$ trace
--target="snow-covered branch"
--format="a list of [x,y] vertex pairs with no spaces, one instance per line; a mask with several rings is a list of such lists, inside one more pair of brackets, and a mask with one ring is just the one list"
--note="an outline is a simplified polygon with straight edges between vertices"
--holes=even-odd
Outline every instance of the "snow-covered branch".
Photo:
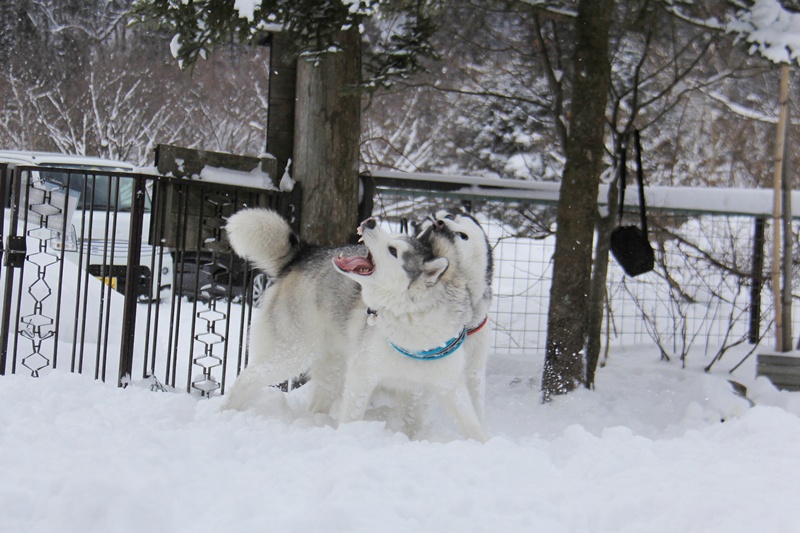
[[800,56],[800,14],[788,12],[777,0],[755,0],[751,8],[741,10],[729,20],[726,26],[727,31],[734,33],[751,45],[750,53],[757,53],[773,63],[791,63],[797,61]]

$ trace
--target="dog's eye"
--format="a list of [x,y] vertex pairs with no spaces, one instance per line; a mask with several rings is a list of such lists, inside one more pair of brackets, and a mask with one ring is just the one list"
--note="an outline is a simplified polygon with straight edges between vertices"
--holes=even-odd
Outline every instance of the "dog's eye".
[[456,217],[452,214],[448,214],[444,217],[449,220],[454,220],[455,218]]
[[397,250],[395,247],[391,246],[389,246],[388,249],[389,253],[394,257],[396,258],[397,256]]
[[463,240],[467,240],[469,239],[468,235],[462,232],[458,232],[457,235]]

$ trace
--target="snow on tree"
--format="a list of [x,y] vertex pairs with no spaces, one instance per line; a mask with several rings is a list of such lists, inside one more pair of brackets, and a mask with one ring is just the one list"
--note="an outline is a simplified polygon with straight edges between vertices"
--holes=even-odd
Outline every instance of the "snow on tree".
[[180,71],[169,56],[165,36],[148,28],[127,26],[130,0],[92,0],[88,2],[44,0],[0,4],[0,102],[0,147],[21,150],[42,150],[108,157],[143,165],[151,164],[156,143],[175,143],[208,150],[258,154],[262,151],[266,118],[266,67],[261,55],[248,51],[248,57],[231,47],[191,75]]
[[727,30],[737,34],[747,42],[751,44],[750,52],[759,54],[766,59],[774,63],[791,63],[800,60],[800,14],[791,12],[784,8],[778,0],[755,0],[751,8],[738,11],[727,23]]

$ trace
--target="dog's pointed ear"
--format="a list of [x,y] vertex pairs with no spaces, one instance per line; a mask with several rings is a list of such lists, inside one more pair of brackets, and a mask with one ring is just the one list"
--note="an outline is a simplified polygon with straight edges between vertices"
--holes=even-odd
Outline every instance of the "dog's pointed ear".
[[449,267],[449,262],[447,258],[443,257],[439,257],[425,262],[423,265],[423,273],[422,275],[427,286],[432,286],[436,284]]
[[433,224],[428,224],[423,230],[422,225],[423,224],[415,225],[415,239],[421,242],[427,242],[431,235],[433,228]]

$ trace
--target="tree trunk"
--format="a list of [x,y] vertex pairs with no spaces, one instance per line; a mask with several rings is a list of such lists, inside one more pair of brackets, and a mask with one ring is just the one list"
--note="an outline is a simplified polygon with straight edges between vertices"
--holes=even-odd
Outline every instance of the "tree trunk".
[[570,392],[584,381],[584,359],[586,334],[589,315],[588,297],[590,292],[593,236],[597,212],[597,200],[604,148],[605,113],[610,79],[610,67],[608,55],[608,38],[613,0],[580,0],[578,8],[576,46],[573,62],[574,89],[571,107],[572,113],[566,150],[566,163],[560,191],[552,283],[549,303],[546,355],[543,377],[543,398],[546,402],[554,395]]
[[300,231],[302,239],[321,245],[338,245],[346,242],[355,234],[358,206],[358,175],[361,107],[358,87],[361,73],[361,42],[358,29],[354,27],[338,36],[341,52],[328,54],[318,63],[299,60],[297,70],[297,95],[295,115],[295,141],[292,177],[302,185],[301,225]]
[[266,142],[266,152],[274,156],[277,164],[277,175],[272,177],[275,186],[278,185],[290,159],[294,157],[293,151],[294,147],[295,107],[297,92],[297,67],[298,61],[293,53],[292,42],[289,36],[281,31],[271,34],[270,43],[270,55],[268,97],[268,118]]
[[597,223],[597,242],[595,248],[589,302],[586,337],[586,371],[585,384],[586,388],[593,389],[602,343],[602,326],[604,313],[606,305],[606,294],[611,232],[617,226],[618,218],[616,207],[617,203],[618,188],[615,181],[609,189],[609,196],[608,200],[609,212],[607,216],[599,219]]
[[586,388],[593,389],[603,339],[602,325],[607,303],[606,295],[611,233],[619,223],[619,177],[621,173],[621,167],[626,164],[625,150],[627,150],[627,141],[622,137],[615,146],[615,159],[616,175],[609,185],[607,198],[608,212],[607,216],[603,217],[598,216],[592,273],[586,336]]

